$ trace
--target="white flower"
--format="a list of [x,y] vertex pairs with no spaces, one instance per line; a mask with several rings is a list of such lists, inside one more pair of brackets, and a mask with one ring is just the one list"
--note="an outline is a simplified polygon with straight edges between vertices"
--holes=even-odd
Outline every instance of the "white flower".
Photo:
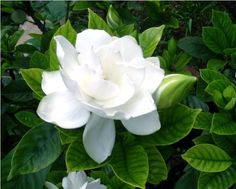
[[[68,176],[63,178],[62,183],[62,185],[63,189],[105,189],[108,188],[100,183],[100,179],[95,180],[86,176],[85,172],[81,171],[79,172],[70,172]],[[49,182],[46,182],[45,185],[47,188],[48,189],[58,189],[58,187],[53,184]]]
[[99,163],[103,162],[111,153],[115,139],[115,131],[114,120],[121,120],[125,128],[132,133],[138,135],[147,135],[157,131],[160,127],[160,123],[158,114],[155,103],[152,97],[152,93],[158,88],[164,76],[164,71],[160,68],[159,61],[157,57],[144,58],[142,50],[134,38],[130,36],[126,36],[119,38],[110,36],[109,34],[102,30],[87,29],[82,32],[77,34],[77,38],[75,47],[66,39],[62,36],[55,36],[57,46],[56,51],[58,59],[60,63],[60,70],[51,72],[44,72],[42,76],[42,88],[46,95],[40,102],[37,112],[42,119],[48,122],[54,123],[63,128],[77,128],[86,124],[83,136],[83,141],[85,149],[92,159]]

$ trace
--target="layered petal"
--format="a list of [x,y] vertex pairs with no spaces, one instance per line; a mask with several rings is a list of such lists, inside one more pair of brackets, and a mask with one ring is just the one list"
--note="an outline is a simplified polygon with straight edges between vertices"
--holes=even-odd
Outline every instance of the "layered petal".
[[114,122],[113,120],[100,117],[95,114],[92,114],[87,124],[86,125],[83,135],[83,143],[86,151],[91,158],[98,163],[101,163],[106,160],[108,156],[110,156],[111,153],[114,145],[115,139],[115,127]]
[[126,120],[122,120],[122,122],[125,128],[132,133],[138,135],[148,135],[153,133],[160,129],[161,125],[159,120],[159,116],[157,111],[153,111],[151,112],[146,114],[133,118]]
[[87,122],[89,118],[90,114],[83,106],[71,93],[67,92],[56,92],[48,95],[43,98],[40,103],[37,110],[37,114],[44,120],[51,123],[54,123],[63,128],[71,129],[72,128],[77,128],[82,126],[87,123]]
[[77,189],[82,187],[87,181],[87,177],[85,173],[86,172],[80,171],[78,172],[73,172],[69,173],[69,175],[68,176],[63,178],[62,183],[63,189]]
[[75,79],[77,78],[77,71],[79,68],[79,63],[77,58],[78,56],[78,54],[76,50],[73,46],[67,39],[60,35],[55,37],[54,38],[56,42],[56,51],[58,59],[63,70],[70,78]]
[[87,29],[82,32],[77,34],[76,45],[76,50],[80,53],[85,53],[89,51],[93,48],[94,49],[96,49],[102,45],[104,45],[112,41],[112,37],[109,34],[102,30],[88,29]]
[[55,71],[47,72],[49,71],[44,71],[42,75],[42,80],[41,85],[42,89],[46,95],[50,94],[54,92],[67,91],[67,88],[64,83],[61,75],[60,71]]

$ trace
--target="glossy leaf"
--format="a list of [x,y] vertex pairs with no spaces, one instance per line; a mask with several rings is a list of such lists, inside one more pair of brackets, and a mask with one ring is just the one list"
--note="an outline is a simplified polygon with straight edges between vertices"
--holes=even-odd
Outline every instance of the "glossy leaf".
[[165,27],[166,26],[162,25],[158,27],[153,27],[146,30],[139,35],[139,43],[143,50],[144,56],[144,57],[148,57],[152,56],[153,53],[162,36],[163,31]]
[[43,188],[44,182],[45,184],[46,177],[50,169],[50,166],[39,171],[31,174],[26,174],[17,176],[13,179],[9,181],[7,181],[7,175],[8,175],[11,168],[11,161],[15,148],[5,157],[1,162],[1,188],[4,189],[12,189],[17,187],[17,189],[24,189],[28,188],[33,189],[38,189]]
[[121,25],[122,25],[122,20],[118,13],[112,5],[110,5],[108,11],[106,18],[108,24],[111,28],[115,29]]
[[148,157],[149,167],[148,182],[152,184],[158,184],[162,181],[167,179],[167,177],[168,173],[166,164],[161,154],[156,147],[146,147],[145,150],[147,153]]
[[198,184],[198,189],[207,189],[205,188],[212,189],[227,189],[231,187],[232,185],[236,183],[236,166],[234,165],[233,165],[229,167],[229,168],[222,172],[214,173],[206,173],[202,172],[199,177]]
[[24,111],[19,111],[21,112],[17,112],[15,115],[15,116],[19,122],[20,122],[24,125],[29,127],[33,127],[38,125],[44,122],[42,121],[44,120],[42,120],[32,112]]
[[44,69],[44,70],[49,68],[49,60],[47,56],[37,51],[32,55],[30,62],[30,67],[33,68],[37,68]]
[[199,109],[191,109],[183,105],[178,105],[178,106],[167,109],[160,112],[161,124],[161,129],[153,134],[148,136],[140,137],[139,141],[140,140],[147,144],[152,145],[150,144],[159,145],[168,145],[173,144],[178,141],[185,137],[189,134],[200,111]]
[[145,184],[147,180],[148,174],[148,157],[145,151],[142,146],[139,145],[123,144],[118,143],[115,147],[112,155],[112,159],[110,163],[114,172],[118,178],[122,180],[122,181],[135,187],[143,188],[144,189],[145,188]]
[[224,113],[215,113],[213,117],[211,132],[220,135],[235,135],[236,133],[236,123],[233,119],[230,114]]
[[34,93],[36,93],[39,97],[43,98],[42,97],[45,95],[41,88],[41,86],[42,74],[43,70],[36,68],[32,68],[28,69],[21,69],[21,73],[23,78],[31,89],[32,89]]
[[41,124],[41,125],[34,127],[26,133],[18,144],[12,158],[11,165],[11,170],[8,177],[10,179],[15,176],[20,174],[24,174],[33,173],[47,167],[56,160],[61,153],[61,146],[58,134],[56,129],[52,125],[46,124]]
[[210,59],[207,64],[207,68],[209,69],[216,70],[216,71],[222,69],[227,63],[227,62],[222,60],[216,59]]
[[105,164],[99,164],[97,163],[89,157],[84,148],[83,144],[81,140],[77,140],[73,142],[72,142],[68,148],[67,152],[66,153],[66,161],[67,171],[69,172],[81,170],[87,170],[100,167],[104,165]]
[[[70,21],[67,21],[65,25],[63,25],[55,32],[54,36],[61,35],[63,36],[73,44],[71,45],[74,45],[76,40],[77,33],[76,32],[71,25]],[[59,68],[59,64],[56,53],[56,43],[53,37],[50,43],[49,51],[50,57],[50,69],[53,70],[58,70]]]
[[225,82],[225,83],[229,84],[231,83],[228,78],[219,72],[213,70],[207,69],[201,69],[200,72],[201,77],[205,82],[209,84],[211,82],[217,80],[224,80]]
[[205,131],[210,131],[211,127],[212,120],[213,116],[214,115],[208,112],[200,112],[200,113],[197,117],[195,122],[193,128],[198,129],[207,130]]
[[212,27],[203,27],[203,33],[202,31],[203,39],[203,40],[207,47],[211,50],[216,53],[223,53],[223,51],[227,46],[227,40],[224,33],[218,28]]
[[214,145],[210,144],[199,144],[187,150],[182,156],[183,159],[188,162],[191,166],[200,171],[207,172],[220,172],[225,170],[232,165],[232,160],[231,158],[225,151],[218,147]]
[[97,29],[104,30],[110,34],[111,35],[113,34],[110,28],[102,18],[95,13],[90,9],[89,10],[89,15],[88,20],[89,18],[88,23],[88,28]]

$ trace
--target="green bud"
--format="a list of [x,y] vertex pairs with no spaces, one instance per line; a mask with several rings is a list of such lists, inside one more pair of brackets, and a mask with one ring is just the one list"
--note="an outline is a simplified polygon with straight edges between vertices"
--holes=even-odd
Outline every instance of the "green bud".
[[154,92],[153,97],[157,105],[158,110],[159,109],[163,109],[168,108],[175,105],[185,98],[189,92],[189,91],[195,82],[196,82],[197,78],[192,76],[189,76],[181,74],[173,74],[165,76],[161,84],[158,89]]

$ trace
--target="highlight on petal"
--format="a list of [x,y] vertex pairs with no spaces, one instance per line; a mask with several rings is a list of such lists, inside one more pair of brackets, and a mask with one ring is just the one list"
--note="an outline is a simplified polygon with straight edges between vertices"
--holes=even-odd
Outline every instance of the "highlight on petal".
[[46,180],[45,185],[45,187],[48,189],[58,189],[58,187],[52,183],[51,182],[47,182]]
[[77,189],[82,187],[87,181],[87,177],[85,173],[86,172],[80,171],[78,172],[73,172],[69,173],[69,175],[68,176],[63,178],[62,183],[63,189]]
[[42,81],[41,83],[42,89],[46,95],[47,95],[54,92],[66,91],[67,89],[63,81],[60,71],[55,71],[47,72],[49,71],[44,71],[42,75]]
[[138,135],[148,135],[153,133],[160,129],[161,125],[160,123],[159,116],[158,112],[156,110],[146,114],[142,115],[138,117],[133,118],[126,120],[121,120],[125,128],[132,133]]
[[77,34],[76,45],[76,50],[80,53],[85,53],[91,50],[92,48],[96,50],[96,49],[102,45],[104,45],[112,41],[112,37],[109,34],[102,30],[91,29],[87,29],[82,32]]
[[91,158],[98,163],[101,163],[106,160],[108,156],[110,156],[111,153],[114,145],[115,139],[115,125],[113,120],[108,119],[100,117],[95,114],[92,114],[84,130],[83,137],[83,143],[86,151]]
[[67,39],[60,35],[56,36],[54,38],[56,42],[56,53],[61,66],[64,72],[72,78],[76,78],[77,74],[77,70],[79,69],[79,64],[77,58],[78,54],[73,46]]
[[67,92],[56,92],[48,95],[43,98],[40,103],[37,110],[37,115],[38,113],[39,117],[48,122],[57,124],[59,126],[63,128],[69,129],[76,128],[80,127],[87,123],[88,120],[90,116],[90,114],[82,105],[71,93]]

